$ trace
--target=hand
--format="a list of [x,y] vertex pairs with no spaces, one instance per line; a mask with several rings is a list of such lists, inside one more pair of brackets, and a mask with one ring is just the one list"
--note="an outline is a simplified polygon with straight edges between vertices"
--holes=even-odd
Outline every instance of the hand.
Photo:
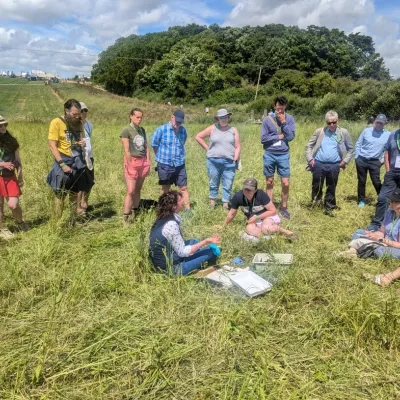
[[247,220],[247,224],[249,224],[256,223],[257,219],[257,217],[255,216],[253,216]]
[[4,162],[3,165],[3,167],[11,171],[13,171],[15,168],[14,164],[11,162]]
[[275,114],[277,119],[281,122],[281,124],[287,123],[286,122],[286,120],[285,113],[276,112]]
[[313,159],[309,161],[309,166],[312,168],[314,168],[315,164],[315,160]]
[[282,140],[286,137],[282,134],[280,135],[279,136],[279,140]]
[[382,232],[378,232],[366,231],[365,234],[370,240],[378,241],[379,239],[383,237],[383,236]]
[[68,174],[69,173],[73,172],[72,171],[72,169],[67,165],[65,165],[62,169],[63,172]]
[[22,177],[19,177],[18,179],[18,183],[21,188],[24,184],[24,181]]
[[209,244],[211,243],[215,244],[219,244],[221,242],[221,238],[220,235],[216,234],[215,234],[211,237],[206,239],[206,240]]
[[132,155],[130,153],[126,153],[125,156],[126,161],[128,164],[131,163],[132,159]]
[[84,139],[81,140],[76,143],[79,144],[83,149],[86,145],[86,140]]
[[340,164],[340,168],[345,169],[346,167],[346,165],[344,161],[341,161]]

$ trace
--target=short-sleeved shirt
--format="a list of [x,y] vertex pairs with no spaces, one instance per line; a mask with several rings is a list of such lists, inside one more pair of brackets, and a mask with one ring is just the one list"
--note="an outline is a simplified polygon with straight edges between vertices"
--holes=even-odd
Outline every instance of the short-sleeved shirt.
[[141,127],[136,127],[132,124],[127,125],[129,126],[124,127],[120,135],[120,138],[129,138],[129,150],[132,157],[145,157],[147,149],[147,141],[145,129]]
[[49,131],[48,139],[51,140],[57,141],[57,148],[60,153],[70,156],[72,156],[72,150],[76,147],[77,150],[81,151],[81,146],[74,144],[82,139],[81,132],[72,132],[68,130],[66,124],[62,119],[58,117],[52,120],[50,124]]
[[170,122],[157,128],[156,129],[152,137],[151,146],[157,149],[155,160],[159,163],[166,164],[173,167],[177,167],[183,165],[185,162],[186,151],[185,153],[185,144],[187,137],[187,130],[182,126],[179,127],[178,132],[175,133],[171,122]]
[[269,204],[271,200],[265,192],[259,189],[255,193],[253,199],[250,201],[246,198],[242,190],[236,193],[233,197],[231,201],[231,208],[237,210],[239,207],[245,215],[247,219],[253,216],[262,214],[265,210],[265,206]]
[[393,210],[389,208],[386,212],[384,216],[383,227],[384,225],[384,232],[385,238],[386,238],[393,241],[399,242],[400,234],[400,219]]
[[398,173],[400,172],[400,149],[399,151],[400,143],[400,130],[396,130],[398,131],[391,133],[385,146],[385,151],[388,151],[389,155],[390,172],[391,171]]

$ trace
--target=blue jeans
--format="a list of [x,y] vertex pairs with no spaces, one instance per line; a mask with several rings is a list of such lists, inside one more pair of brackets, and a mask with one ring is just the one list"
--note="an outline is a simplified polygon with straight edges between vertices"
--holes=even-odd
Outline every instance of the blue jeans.
[[375,215],[369,227],[369,228],[373,229],[379,229],[383,221],[385,213],[389,206],[389,196],[396,188],[400,186],[400,174],[397,172],[388,171],[384,177],[384,181],[378,196],[378,201],[376,207]]
[[210,199],[216,199],[218,195],[219,185],[222,178],[222,202],[229,202],[231,198],[231,192],[235,175],[236,168],[236,164],[234,161],[222,158],[207,158],[207,167],[209,179],[209,189],[210,193],[209,195]]
[[[206,262],[211,263],[216,261],[217,257],[209,246],[207,246],[201,249],[200,249],[190,256],[185,258],[181,258],[180,263],[173,266],[173,271],[174,275],[186,275],[193,271],[198,269]],[[199,242],[197,239],[192,239],[185,241],[185,245],[192,245]]]
[[[375,257],[380,258],[386,257],[400,259],[400,249],[392,247],[383,246],[379,246],[374,250]],[[353,235],[352,240],[358,239],[363,236],[365,236],[366,231],[362,229],[359,229],[355,231]]]

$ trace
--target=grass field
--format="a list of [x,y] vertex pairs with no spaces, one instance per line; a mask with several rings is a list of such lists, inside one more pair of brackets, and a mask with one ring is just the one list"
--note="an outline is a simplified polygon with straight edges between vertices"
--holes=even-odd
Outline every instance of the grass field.
[[[337,399],[400,399],[399,356],[400,345],[399,332],[400,300],[396,293],[399,283],[385,290],[361,279],[363,271],[373,273],[393,269],[397,262],[370,260],[340,261],[333,254],[335,250],[345,249],[353,231],[368,224],[375,199],[371,183],[367,188],[372,203],[360,210],[356,203],[356,174],[354,162],[340,175],[337,193],[340,209],[334,219],[309,210],[311,175],[305,171],[304,145],[320,122],[299,124],[291,153],[292,172],[290,202],[291,221],[283,224],[299,234],[298,242],[289,243],[280,238],[257,244],[241,243],[238,234],[244,229],[241,215],[222,235],[222,263],[240,255],[248,263],[256,252],[293,252],[295,259],[290,268],[281,272],[277,284],[268,295],[249,300],[236,291],[225,291],[189,277],[173,279],[151,272],[147,256],[148,234],[154,218],[154,212],[142,214],[131,228],[122,226],[122,205],[125,189],[122,170],[122,152],[119,135],[131,107],[139,105],[145,109],[143,125],[150,136],[157,124],[168,118],[170,108],[93,92],[71,85],[41,85],[0,86],[0,113],[10,121],[10,129],[20,141],[26,183],[21,200],[26,218],[33,228],[10,243],[0,243],[0,398],[9,399]],[[90,201],[94,208],[90,221],[72,226],[67,215],[56,222],[51,213],[53,196],[44,182],[52,162],[47,143],[48,122],[62,112],[62,104],[68,97],[76,97],[88,105],[94,126],[93,142],[96,170],[96,183]],[[208,208],[208,182],[205,166],[205,155],[193,136],[207,125],[199,106],[188,113],[199,117],[186,124],[189,133],[187,164],[194,217],[184,223],[184,236],[204,238],[214,232],[213,225],[223,222],[225,214],[221,206],[212,212]],[[238,123],[242,146],[243,171],[237,173],[234,186],[237,191],[245,177],[254,176],[262,182],[262,150],[259,140],[259,125]],[[156,199],[160,193],[156,176],[153,172],[144,185],[143,198]],[[355,140],[365,124],[344,122]]]

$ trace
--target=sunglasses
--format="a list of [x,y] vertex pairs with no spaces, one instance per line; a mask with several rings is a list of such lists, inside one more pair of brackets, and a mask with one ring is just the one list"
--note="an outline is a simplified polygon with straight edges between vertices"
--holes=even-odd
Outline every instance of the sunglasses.
[[229,115],[224,116],[218,117],[219,120],[227,120],[229,117]]
[[337,124],[338,121],[334,121],[330,122],[327,122],[327,125],[333,125]]
[[4,123],[6,124],[0,124],[0,128],[3,127],[7,128],[8,124],[9,123]]

